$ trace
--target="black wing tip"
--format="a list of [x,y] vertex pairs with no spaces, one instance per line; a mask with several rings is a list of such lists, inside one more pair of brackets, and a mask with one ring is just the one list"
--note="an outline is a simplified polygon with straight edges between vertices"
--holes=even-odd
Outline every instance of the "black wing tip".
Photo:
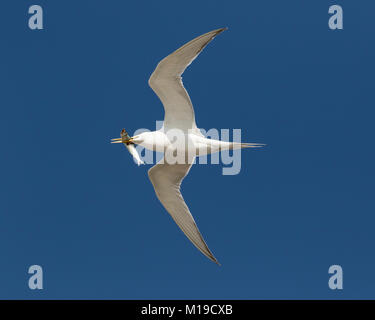
[[229,29],[227,28],[229,27],[223,27],[221,28],[220,28],[214,31],[216,36],[218,34],[219,34]]
[[205,254],[211,261],[215,263],[219,266],[221,266],[220,262],[216,259],[214,255],[210,252],[210,253],[209,255]]

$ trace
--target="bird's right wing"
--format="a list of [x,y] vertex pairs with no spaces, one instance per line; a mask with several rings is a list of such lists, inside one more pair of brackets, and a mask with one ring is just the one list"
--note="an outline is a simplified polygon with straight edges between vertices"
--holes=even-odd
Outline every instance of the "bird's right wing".
[[191,164],[176,164],[158,163],[149,170],[148,174],[156,193],[157,197],[176,223],[193,244],[205,255],[210,259],[216,263],[219,264],[204,240],[184,200],[180,191],[181,182],[188,173],[191,167]]
[[189,96],[183,85],[181,76],[184,71],[214,37],[227,28],[221,28],[202,35],[192,40],[160,61],[149,80],[150,86],[162,102],[165,110],[164,127],[167,130],[176,128],[183,130],[196,129],[194,110]]

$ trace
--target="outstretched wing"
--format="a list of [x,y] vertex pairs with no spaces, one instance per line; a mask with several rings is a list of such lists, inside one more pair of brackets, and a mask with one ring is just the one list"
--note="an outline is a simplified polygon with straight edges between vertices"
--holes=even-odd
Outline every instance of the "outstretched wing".
[[186,44],[159,62],[159,63],[149,79],[150,86],[162,102],[165,110],[164,127],[167,130],[177,128],[183,130],[196,129],[194,110],[189,96],[183,85],[181,76],[184,71],[215,36],[227,28],[222,28],[207,33],[196,38]]
[[216,263],[219,264],[204,240],[184,200],[180,191],[181,182],[188,173],[191,167],[191,164],[173,164],[175,165],[158,163],[148,171],[149,177],[152,183],[158,198],[173,219],[188,238],[203,254]]

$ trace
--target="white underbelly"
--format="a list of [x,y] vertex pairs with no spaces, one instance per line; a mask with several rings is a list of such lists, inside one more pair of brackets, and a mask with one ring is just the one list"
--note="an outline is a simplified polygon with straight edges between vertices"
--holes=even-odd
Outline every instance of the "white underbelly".
[[212,139],[208,139],[202,136],[195,134],[184,133],[176,130],[165,133],[161,131],[157,131],[152,133],[152,139],[147,139],[139,144],[145,148],[153,151],[165,153],[169,153],[173,152],[184,153],[192,155],[205,155],[220,151],[229,148],[230,143]]

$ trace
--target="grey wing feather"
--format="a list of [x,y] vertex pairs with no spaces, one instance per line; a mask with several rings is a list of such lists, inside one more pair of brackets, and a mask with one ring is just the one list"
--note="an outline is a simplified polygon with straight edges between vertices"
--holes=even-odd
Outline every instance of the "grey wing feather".
[[196,129],[194,110],[189,96],[183,85],[181,76],[184,71],[207,45],[214,37],[225,30],[227,28],[221,28],[207,33],[192,40],[160,61],[149,80],[150,86],[162,102],[165,110],[164,126],[167,130],[172,128],[177,128],[183,130]]
[[181,182],[188,173],[191,167],[191,164],[174,164],[174,165],[158,163],[148,171],[149,177],[152,183],[158,198],[168,212],[176,223],[193,244],[205,255],[210,259],[216,263],[219,264],[218,262],[208,247],[199,230],[184,200],[180,191]]

